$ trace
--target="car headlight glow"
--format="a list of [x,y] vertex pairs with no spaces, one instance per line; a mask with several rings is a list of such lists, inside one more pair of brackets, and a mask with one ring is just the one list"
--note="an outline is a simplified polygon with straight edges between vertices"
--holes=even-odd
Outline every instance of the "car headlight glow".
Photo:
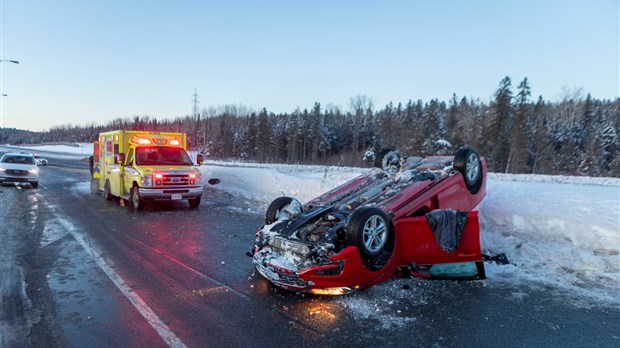
[[310,292],[316,295],[330,295],[334,296],[343,295],[352,292],[354,289],[347,287],[330,287],[328,288],[315,288],[310,290]]

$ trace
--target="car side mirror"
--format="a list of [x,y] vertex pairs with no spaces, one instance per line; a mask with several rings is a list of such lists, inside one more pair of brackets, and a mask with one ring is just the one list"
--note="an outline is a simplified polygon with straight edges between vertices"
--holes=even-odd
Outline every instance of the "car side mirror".
[[202,154],[198,154],[197,157],[197,163],[198,165],[202,165],[203,163],[203,156]]
[[124,164],[125,162],[125,155],[124,153],[120,153],[116,155],[116,164]]

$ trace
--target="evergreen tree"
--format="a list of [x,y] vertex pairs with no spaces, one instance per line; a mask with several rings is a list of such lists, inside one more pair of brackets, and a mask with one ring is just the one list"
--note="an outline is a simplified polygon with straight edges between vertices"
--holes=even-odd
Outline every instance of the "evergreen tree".
[[553,160],[553,150],[548,129],[548,108],[541,96],[539,98],[534,108],[534,113],[536,116],[536,124],[535,128],[536,132],[532,150],[533,154],[532,173],[551,173]]
[[314,106],[310,115],[309,129],[308,134],[310,138],[310,163],[316,163],[318,159],[319,151],[319,145],[321,141],[321,107],[319,102],[315,102]]
[[494,101],[491,106],[491,111],[493,115],[488,128],[488,134],[490,145],[488,151],[491,155],[490,165],[492,170],[498,172],[502,172],[506,170],[510,147],[511,131],[513,119],[511,80],[507,75],[500,83],[499,87],[496,92]]
[[464,120],[456,94],[453,94],[451,99],[449,105],[446,118],[446,123],[447,139],[452,142],[452,144],[459,146],[465,144],[463,139],[465,135],[463,131],[462,126]]
[[397,130],[397,123],[395,111],[391,102],[382,110],[377,113],[378,125],[377,124],[378,131],[378,135],[379,141],[377,142],[379,146],[375,149],[377,152],[384,148],[393,148],[402,137]]
[[579,164],[578,169],[587,173],[591,170],[594,158],[590,156],[594,155],[593,149],[601,144],[596,144],[594,138],[597,132],[596,125],[596,119],[595,114],[597,111],[590,94],[588,94],[584,102],[583,111],[583,116],[579,125],[579,138],[576,140],[579,147],[581,156],[578,160]]
[[269,123],[269,116],[266,108],[263,108],[259,114],[257,120],[258,124],[257,125],[256,153],[257,159],[260,162],[268,162],[272,151],[272,144],[271,129]]
[[517,173],[524,173],[527,169],[528,151],[527,147],[529,135],[528,128],[528,123],[530,112],[529,97],[531,94],[531,90],[527,78],[525,78],[518,86],[518,92],[516,98],[516,108],[514,126],[512,129],[512,140],[510,145],[509,160],[507,165],[506,172]]
[[257,156],[258,135],[258,130],[257,117],[255,113],[252,113],[247,119],[246,130],[247,128],[247,158],[251,160],[256,160]]

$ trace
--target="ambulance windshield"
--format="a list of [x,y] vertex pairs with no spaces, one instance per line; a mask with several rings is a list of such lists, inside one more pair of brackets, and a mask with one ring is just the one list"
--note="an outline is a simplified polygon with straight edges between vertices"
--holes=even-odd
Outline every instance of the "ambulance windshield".
[[136,165],[192,165],[193,163],[184,149],[171,147],[138,147],[136,150]]

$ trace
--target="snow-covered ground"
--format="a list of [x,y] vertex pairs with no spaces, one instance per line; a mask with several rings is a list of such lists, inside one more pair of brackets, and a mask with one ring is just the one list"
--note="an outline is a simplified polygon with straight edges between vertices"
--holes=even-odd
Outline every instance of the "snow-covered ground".
[[28,151],[39,154],[41,157],[48,158],[75,158],[80,159],[89,157],[93,152],[93,144],[83,143],[77,143],[70,145],[56,145],[24,146],[0,145],[0,150],[4,152],[15,152]]
[[[481,221],[481,242],[483,250],[491,254],[506,253],[510,265],[486,264],[488,280],[484,282],[485,286],[506,284],[555,290],[577,298],[582,298],[614,306],[620,306],[620,179],[537,175],[513,175],[489,173],[487,195],[479,208]],[[251,210],[261,214],[273,199],[283,195],[296,197],[302,201],[306,201],[366,171],[362,168],[289,165],[275,165],[209,161],[201,167],[204,179],[217,178],[222,181],[209,189],[219,190],[250,203]],[[49,146],[33,148],[51,158],[57,154],[61,156],[81,156],[92,152],[92,144],[84,144],[77,147],[65,147]],[[368,306],[356,306],[353,302],[352,307],[361,309]],[[394,285],[384,285],[388,292]]]

